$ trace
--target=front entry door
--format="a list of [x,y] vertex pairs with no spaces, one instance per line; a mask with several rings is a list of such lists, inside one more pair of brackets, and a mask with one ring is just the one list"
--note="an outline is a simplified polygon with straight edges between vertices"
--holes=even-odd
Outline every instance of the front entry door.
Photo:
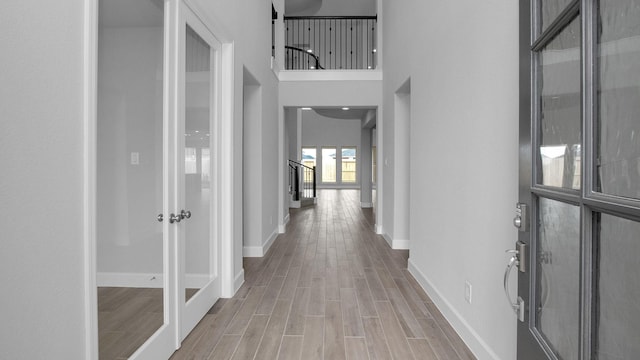
[[520,183],[518,215],[514,223],[520,230],[517,248],[518,300],[512,300],[513,308],[520,318],[518,325],[518,360],[560,359],[567,360],[610,359],[635,359],[640,352],[640,216],[640,0],[532,0],[520,2]]

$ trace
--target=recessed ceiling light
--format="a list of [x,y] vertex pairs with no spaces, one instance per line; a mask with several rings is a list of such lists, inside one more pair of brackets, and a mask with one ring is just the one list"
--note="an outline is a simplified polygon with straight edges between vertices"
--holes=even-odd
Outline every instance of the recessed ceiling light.
[[199,133],[199,130],[195,130],[195,133]]
[[313,51],[314,50],[310,49],[305,50],[309,53],[313,53]]
[[310,107],[302,107],[301,110],[308,111],[313,109]]
[[343,107],[342,110],[346,110],[344,111],[351,109],[348,107]]
[[314,66],[310,66],[310,69],[315,69],[315,67]]

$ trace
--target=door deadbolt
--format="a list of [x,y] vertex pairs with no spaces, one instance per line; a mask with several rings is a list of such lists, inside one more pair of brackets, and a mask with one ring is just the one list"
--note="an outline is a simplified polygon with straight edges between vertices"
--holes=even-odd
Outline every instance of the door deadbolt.
[[523,203],[516,203],[516,215],[513,220],[513,225],[521,232],[525,232],[529,231],[528,208],[527,204]]

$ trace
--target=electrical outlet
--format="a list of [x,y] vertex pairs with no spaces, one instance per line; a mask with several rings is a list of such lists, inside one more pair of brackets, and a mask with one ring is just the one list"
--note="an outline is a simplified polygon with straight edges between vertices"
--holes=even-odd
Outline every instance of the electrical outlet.
[[470,304],[472,303],[472,285],[469,281],[465,281],[465,301]]
[[137,152],[131,152],[130,158],[131,162],[130,160],[131,165],[139,165],[139,153]]

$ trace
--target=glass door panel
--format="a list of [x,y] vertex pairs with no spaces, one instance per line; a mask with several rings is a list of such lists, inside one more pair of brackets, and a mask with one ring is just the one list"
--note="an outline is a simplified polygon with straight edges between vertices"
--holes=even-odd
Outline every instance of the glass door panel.
[[322,183],[334,183],[337,181],[336,172],[336,162],[337,152],[335,147],[324,147],[321,149],[322,153],[322,161],[321,165],[322,169]]
[[539,160],[541,164],[539,181],[543,185],[580,190],[581,138],[580,53],[580,22],[577,17],[539,53],[540,68],[539,72],[540,136]]
[[544,198],[540,198],[539,203],[539,221],[537,255],[537,269],[538,279],[537,284],[536,327],[546,341],[551,350],[557,355],[559,359],[572,360],[578,359],[579,334],[580,328],[579,318],[580,287],[580,207]]
[[165,2],[152,0],[128,1],[99,0],[97,79],[97,170],[96,220],[99,356],[101,360],[132,358],[162,358],[170,355],[175,348],[175,328],[170,315],[169,265],[165,263],[170,236],[167,212],[169,203],[167,179],[164,104]]
[[[602,1],[595,0],[571,1],[532,0],[529,7],[520,7],[521,39],[531,39],[542,23],[544,34],[531,44],[520,48],[521,73],[520,134],[520,201],[514,223],[520,230],[515,252],[519,273],[518,302],[512,304],[520,321],[518,328],[518,360],[558,359],[593,360],[633,359],[640,351],[640,307],[637,300],[640,296],[639,260],[640,244],[640,121],[640,0]],[[527,216],[528,206],[533,203],[534,216]],[[583,181],[590,186],[580,192]]]
[[[310,168],[316,167],[316,153],[317,149],[314,147],[302,147],[302,164]],[[304,180],[303,178],[304,183],[313,183],[314,179],[313,178],[313,173],[304,171],[304,176]]]
[[640,199],[640,122],[637,117],[640,112],[640,43],[640,2],[629,0],[611,2],[603,1],[599,3],[599,17],[602,22],[597,47],[597,73],[599,85],[597,96],[600,135],[598,140],[599,163],[597,169],[600,191],[607,194],[631,198]]
[[551,23],[556,19],[571,2],[573,0],[540,0],[540,15],[539,20],[541,23],[541,32],[548,28]]
[[341,179],[342,183],[357,183],[357,171],[356,173],[357,165],[356,147],[342,147],[341,150],[342,155],[341,162]]
[[212,306],[220,295],[219,262],[216,255],[220,252],[216,226],[217,222],[216,197],[219,190],[216,175],[217,142],[215,126],[218,116],[216,83],[220,78],[216,72],[221,45],[186,4],[181,3],[180,37],[183,43],[180,47],[179,83],[180,89],[178,136],[179,152],[181,159],[178,164],[179,172],[179,187],[182,223],[178,240],[181,263],[179,276],[180,282],[181,302],[180,306],[181,322],[180,338],[184,339]]
[[595,266],[598,272],[595,276],[596,288],[594,295],[594,302],[597,306],[594,330],[596,334],[595,338],[594,355],[596,359],[608,360],[637,358],[640,351],[640,306],[637,300],[640,296],[640,278],[638,274],[640,267],[638,256],[640,252],[640,223],[622,218],[606,214],[600,214],[596,220],[598,236],[598,243],[595,255]]
[[187,215],[185,230],[185,300],[188,301],[195,293],[209,282],[211,251],[210,245],[211,239],[211,158],[210,153],[211,131],[210,125],[211,113],[211,70],[211,47],[187,24],[186,29],[186,45],[185,62],[186,66],[185,89],[185,118],[184,139],[185,145],[184,198]]

